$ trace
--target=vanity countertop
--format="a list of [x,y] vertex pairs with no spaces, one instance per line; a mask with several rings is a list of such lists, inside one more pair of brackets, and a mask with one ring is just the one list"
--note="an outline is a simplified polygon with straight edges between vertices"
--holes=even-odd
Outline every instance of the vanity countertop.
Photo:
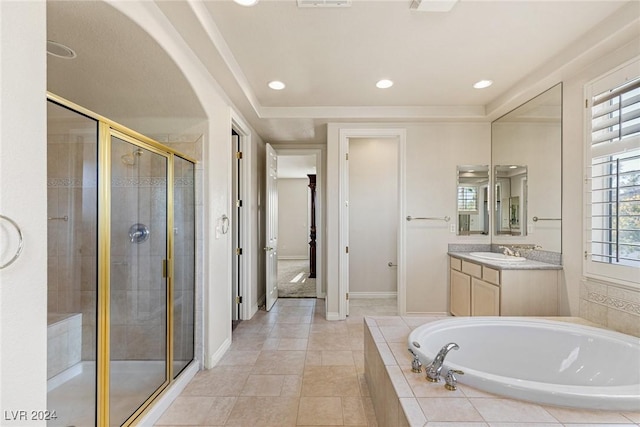
[[480,258],[472,255],[468,252],[448,252],[448,255],[457,258],[488,266],[500,270],[561,270],[563,269],[562,265],[554,264],[531,260],[528,259],[520,262],[504,262]]

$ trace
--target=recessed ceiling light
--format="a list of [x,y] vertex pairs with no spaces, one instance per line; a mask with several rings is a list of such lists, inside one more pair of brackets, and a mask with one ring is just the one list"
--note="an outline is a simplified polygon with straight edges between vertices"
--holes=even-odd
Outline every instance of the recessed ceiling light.
[[60,43],[51,40],[47,40],[47,53],[53,56],[60,58],[67,59],[71,59],[76,58],[77,55],[74,50]]
[[473,85],[474,88],[479,89],[487,88],[493,84],[493,81],[491,80],[480,80]]
[[243,6],[247,6],[247,7],[256,5],[258,2],[258,0],[233,0],[238,4]]
[[383,89],[389,88],[394,85],[393,81],[386,79],[382,79],[376,83],[376,87]]
[[283,82],[279,81],[272,81],[268,83],[268,85],[269,87],[274,90],[281,90],[285,88],[285,84]]

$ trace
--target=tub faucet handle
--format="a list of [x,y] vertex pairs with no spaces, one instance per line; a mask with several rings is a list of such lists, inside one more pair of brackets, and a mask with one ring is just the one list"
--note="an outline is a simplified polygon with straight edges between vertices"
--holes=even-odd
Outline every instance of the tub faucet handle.
[[455,391],[457,388],[457,379],[455,375],[453,374],[463,375],[464,373],[463,371],[459,370],[448,370],[448,371],[445,377],[445,388],[450,391]]
[[421,373],[422,371],[422,364],[419,359],[418,355],[410,348],[407,350],[412,354],[414,358],[411,365],[412,367],[411,371],[415,373]]

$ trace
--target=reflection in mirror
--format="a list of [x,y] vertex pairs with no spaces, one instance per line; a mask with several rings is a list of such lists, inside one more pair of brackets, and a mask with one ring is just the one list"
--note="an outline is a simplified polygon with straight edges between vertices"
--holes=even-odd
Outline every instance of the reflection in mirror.
[[489,165],[459,165],[457,168],[457,210],[458,220],[457,235],[472,235],[477,234],[484,235],[488,235],[490,222],[489,217],[488,197],[489,179]]
[[[562,150],[562,84],[558,84],[540,95],[534,98],[492,123],[492,164],[496,167],[493,184],[493,213],[495,217],[492,221],[493,231],[492,243],[507,244],[519,243],[540,245],[544,251],[561,253],[561,216],[562,166],[561,162]],[[518,165],[517,169],[507,169],[514,165]]]
[[525,236],[527,230],[522,225],[527,223],[526,217],[527,207],[527,167],[516,165],[499,165],[495,167],[495,190],[494,194],[495,200],[495,229],[497,235]]

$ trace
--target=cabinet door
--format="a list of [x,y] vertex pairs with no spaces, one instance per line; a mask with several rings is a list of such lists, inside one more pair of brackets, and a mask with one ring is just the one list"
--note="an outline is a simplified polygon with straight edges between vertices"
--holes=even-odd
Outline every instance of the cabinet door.
[[471,277],[456,270],[450,269],[450,311],[452,315],[459,316],[467,316],[471,315]]
[[499,307],[500,299],[500,288],[487,282],[473,278],[472,280],[471,299],[471,314],[474,316],[500,316],[500,311]]

